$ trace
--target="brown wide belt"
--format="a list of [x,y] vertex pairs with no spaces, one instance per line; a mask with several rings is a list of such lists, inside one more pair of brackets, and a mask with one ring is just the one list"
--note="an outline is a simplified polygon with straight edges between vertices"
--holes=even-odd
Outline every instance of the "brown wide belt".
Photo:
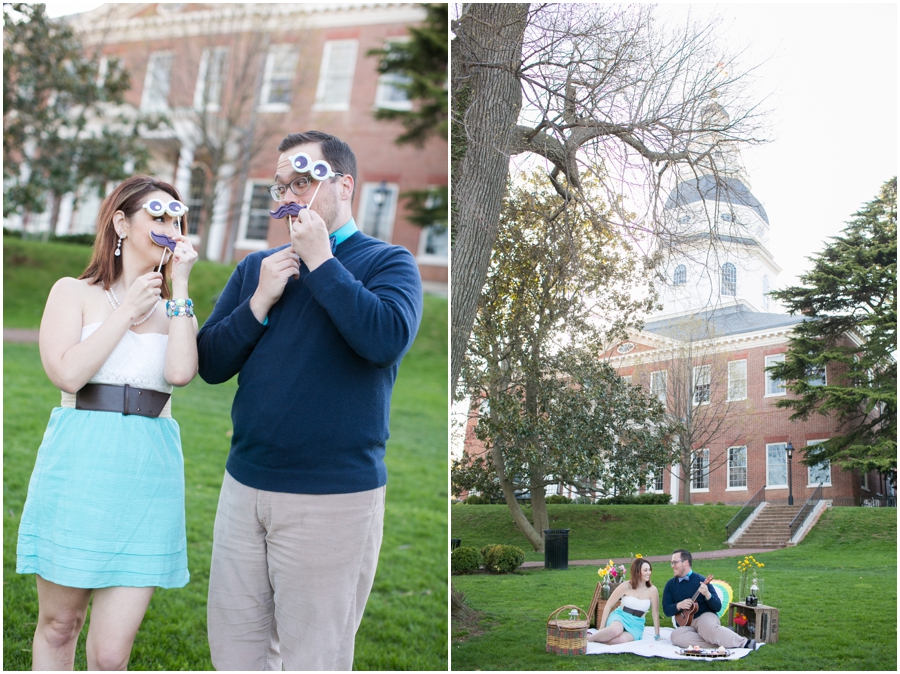
[[623,606],[622,609],[625,612],[638,617],[643,617],[647,613],[638,610]]
[[128,385],[120,386],[101,384],[87,384],[77,392],[75,407],[80,410],[117,412],[126,415],[137,415],[149,417],[158,417],[170,398],[170,394],[153,390],[132,387]]

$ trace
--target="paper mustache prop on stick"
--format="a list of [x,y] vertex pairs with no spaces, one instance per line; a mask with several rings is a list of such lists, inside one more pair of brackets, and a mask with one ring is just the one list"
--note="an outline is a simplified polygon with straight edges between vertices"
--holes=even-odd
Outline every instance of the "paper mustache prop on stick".
[[161,268],[164,262],[166,249],[168,249],[173,255],[177,242],[166,235],[160,234],[150,231],[149,236],[154,243],[164,248],[159,267]]
[[276,219],[282,219],[287,217],[289,221],[289,225],[292,230],[292,223],[291,216],[296,217],[298,216],[301,210],[308,208],[308,206],[295,203],[290,203],[288,204],[284,204],[274,211],[270,211],[270,216]]

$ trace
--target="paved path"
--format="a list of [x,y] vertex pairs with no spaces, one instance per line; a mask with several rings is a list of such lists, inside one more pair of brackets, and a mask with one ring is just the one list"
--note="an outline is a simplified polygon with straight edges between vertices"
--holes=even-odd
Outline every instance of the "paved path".
[[37,330],[9,329],[3,329],[3,342],[37,342],[39,331]]
[[[755,548],[751,549],[735,548],[730,549],[692,552],[692,556],[694,560],[727,558],[732,557],[740,557],[770,552],[780,548]],[[612,559],[607,557],[599,560],[576,560],[567,562],[571,566],[592,566],[603,567]],[[669,562],[672,554],[663,556],[650,556],[646,557],[651,563],[664,562]],[[520,568],[544,568],[544,561],[524,562]],[[633,558],[612,558],[614,563],[627,565],[633,562]]]

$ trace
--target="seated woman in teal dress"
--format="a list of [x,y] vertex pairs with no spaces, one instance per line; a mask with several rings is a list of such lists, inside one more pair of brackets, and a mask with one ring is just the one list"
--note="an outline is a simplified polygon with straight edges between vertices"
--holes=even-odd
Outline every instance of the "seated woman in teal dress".
[[652,611],[655,638],[659,639],[660,632],[659,613],[659,591],[651,582],[652,566],[649,561],[643,558],[637,558],[631,565],[629,573],[629,581],[619,585],[608,600],[596,632],[588,637],[588,641],[610,644],[618,644],[642,639],[645,626],[645,616],[648,610]]

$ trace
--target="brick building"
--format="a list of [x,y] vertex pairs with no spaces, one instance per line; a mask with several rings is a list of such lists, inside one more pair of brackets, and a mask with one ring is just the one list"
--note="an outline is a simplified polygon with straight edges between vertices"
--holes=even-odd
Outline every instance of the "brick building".
[[[790,421],[791,410],[777,408],[775,403],[789,395],[782,382],[771,379],[765,368],[784,358],[791,332],[804,318],[776,312],[767,294],[780,269],[767,248],[770,224],[765,209],[752,193],[737,150],[726,146],[712,155],[705,166],[699,163],[680,175],[664,206],[665,231],[675,235],[669,242],[659,242],[663,256],[659,268],[660,311],[646,320],[644,328],[609,348],[604,357],[623,378],[657,396],[688,429],[693,457],[689,479],[682,479],[680,464],[655,468],[645,490],[670,493],[674,504],[686,501],[686,484],[692,503],[745,504],[758,494],[768,502],[786,502],[790,493],[800,505],[822,484],[822,497],[837,505],[894,504],[894,485],[875,472],[862,475],[826,463],[810,467],[800,463],[808,447],[842,433],[836,417],[814,414],[804,421]],[[479,410],[472,408],[466,427],[465,450],[470,456],[485,453],[474,432]],[[830,363],[823,372],[811,373],[810,381],[837,381],[843,376],[842,365]],[[575,496],[565,485],[550,485],[546,492]],[[727,113],[713,102],[703,114],[727,117]],[[845,343],[861,345],[860,335],[847,334]],[[786,452],[789,442],[794,450],[790,460]]]
[[[422,148],[394,143],[404,128],[398,123],[375,120],[373,113],[377,108],[409,109],[412,105],[394,77],[377,74],[378,58],[367,54],[395,40],[407,40],[409,27],[423,21],[426,12],[418,5],[395,3],[190,4],[136,3],[106,5],[68,18],[88,49],[99,49],[102,57],[119,56],[132,76],[125,110],[110,110],[112,114],[163,113],[170,120],[167,128],[142,134],[152,154],[150,173],[175,184],[191,209],[193,242],[201,244],[200,229],[208,227],[205,253],[213,260],[239,259],[250,252],[288,242],[283,224],[269,219],[268,211],[274,207],[265,189],[272,182],[278,143],[287,133],[316,129],[341,137],[353,148],[359,163],[353,214],[361,231],[407,248],[417,257],[423,280],[446,285],[448,274],[448,234],[440,224],[422,229],[409,222],[405,192],[448,185],[447,142],[432,138]],[[92,232],[101,198],[86,194],[64,196],[55,222],[49,222],[50,212],[29,218],[28,230],[51,229],[59,234]],[[218,177],[211,212],[204,213],[202,194],[210,189],[212,171]],[[20,229],[22,221],[11,217],[5,226]],[[226,159],[216,158],[218,140]],[[97,127],[108,120],[94,120]]]
[[[769,216],[752,191],[737,150],[726,145],[706,162],[681,173],[664,206],[665,229],[678,235],[678,245],[665,247],[658,285],[662,309],[647,320],[643,329],[609,350],[605,356],[620,374],[660,398],[672,414],[688,425],[694,458],[689,481],[691,503],[746,503],[761,490],[766,501],[786,501],[790,492],[801,505],[822,484],[822,497],[840,505],[859,505],[862,501],[893,498],[893,486],[875,472],[863,475],[826,463],[809,467],[801,463],[806,448],[841,433],[840,422],[832,415],[813,414],[806,420],[790,421],[791,409],[777,409],[776,402],[790,395],[783,382],[772,380],[765,368],[784,359],[792,330],[805,318],[779,313],[767,294],[780,269],[767,248],[770,230]],[[672,494],[673,502],[685,501],[685,481],[679,480],[680,464],[657,470],[649,488]],[[842,366],[832,362],[823,371],[811,373],[808,381],[835,382],[843,376]],[[713,102],[703,113],[727,124],[726,111]],[[846,334],[846,345],[862,345],[860,334]],[[795,451],[789,460],[786,450],[789,442]]]

